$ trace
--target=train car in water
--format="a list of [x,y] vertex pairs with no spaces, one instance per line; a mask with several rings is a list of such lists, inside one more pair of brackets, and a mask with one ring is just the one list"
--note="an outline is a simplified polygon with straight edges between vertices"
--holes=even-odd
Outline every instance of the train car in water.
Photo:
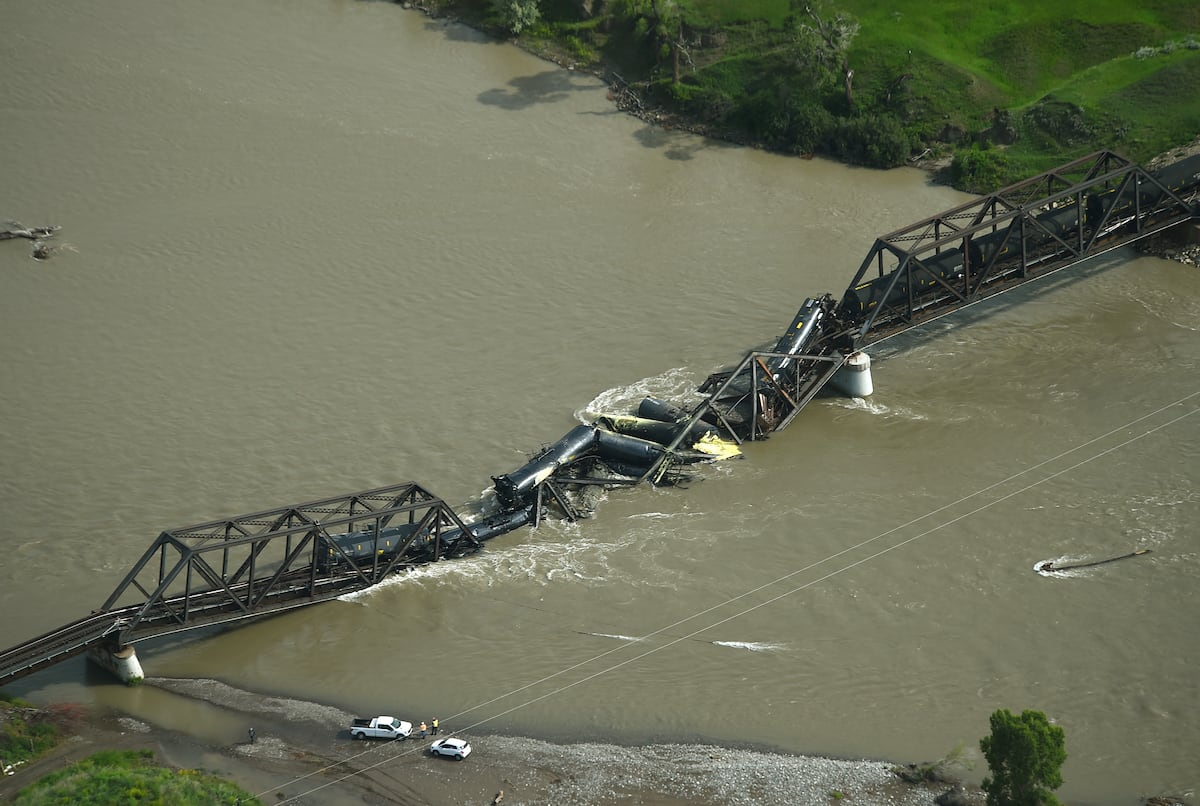
[[436,536],[431,530],[419,535],[417,523],[406,523],[381,529],[377,538],[374,529],[318,537],[317,562],[320,570],[329,571],[352,562],[360,567],[369,566],[377,557],[379,562],[389,562],[399,554],[412,563],[421,563],[443,556],[461,556],[477,550],[482,542],[526,525],[533,519],[532,507],[523,507],[494,514],[467,525],[466,532],[455,526],[441,530]]

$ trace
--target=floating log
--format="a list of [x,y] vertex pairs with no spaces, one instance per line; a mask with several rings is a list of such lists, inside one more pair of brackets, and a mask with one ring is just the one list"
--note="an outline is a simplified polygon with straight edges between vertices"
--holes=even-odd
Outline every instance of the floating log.
[[1150,553],[1151,549],[1141,549],[1127,554],[1114,557],[1093,561],[1066,564],[1060,565],[1050,560],[1039,563],[1034,567],[1038,573],[1047,572],[1062,571],[1102,565]]
[[0,240],[23,238],[35,241],[44,238],[51,237],[62,228],[58,226],[32,227],[25,227],[18,222],[10,221],[8,224],[10,228],[5,230],[0,230]]

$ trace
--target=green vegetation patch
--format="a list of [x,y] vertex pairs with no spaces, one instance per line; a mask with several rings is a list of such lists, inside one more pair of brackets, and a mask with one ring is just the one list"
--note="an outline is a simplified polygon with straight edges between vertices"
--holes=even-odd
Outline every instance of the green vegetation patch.
[[1001,31],[985,45],[983,52],[993,65],[991,72],[1018,96],[1036,97],[1066,81],[1079,72],[1093,66],[1134,52],[1138,47],[1159,37],[1159,32],[1150,26],[1137,23],[1096,25],[1076,20],[1062,20],[1052,26],[1040,22],[1020,24]]
[[1200,49],[1170,60],[1160,69],[1118,90],[1104,99],[1106,108],[1127,121],[1129,139],[1133,158],[1146,158],[1193,138],[1200,129],[1200,55]]
[[787,0],[698,0],[694,4],[701,13],[706,13],[716,24],[726,24],[749,21],[762,20],[775,27],[782,25],[783,21],[790,12]]
[[48,775],[18,793],[13,806],[46,806],[62,804],[76,804],[80,806],[109,806],[113,804],[161,804],[165,806],[211,806],[215,804],[261,805],[260,801],[233,784],[198,770],[175,770],[154,765],[152,751],[104,751],[93,755],[60,771]]
[[51,714],[36,708],[30,703],[0,693],[0,764],[14,764],[31,760],[57,745],[60,740],[60,731]]

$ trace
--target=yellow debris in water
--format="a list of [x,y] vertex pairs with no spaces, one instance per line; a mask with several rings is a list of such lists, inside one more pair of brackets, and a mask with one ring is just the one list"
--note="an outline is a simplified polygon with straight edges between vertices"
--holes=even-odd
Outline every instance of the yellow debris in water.
[[715,434],[708,433],[692,445],[692,449],[709,455],[716,460],[720,460],[739,457],[743,454],[736,442],[723,439]]

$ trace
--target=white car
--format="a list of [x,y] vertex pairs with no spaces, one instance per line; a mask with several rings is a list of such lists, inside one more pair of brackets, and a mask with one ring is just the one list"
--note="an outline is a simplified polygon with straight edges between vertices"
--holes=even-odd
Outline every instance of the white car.
[[472,751],[470,744],[463,740],[455,738],[445,738],[433,742],[429,748],[429,752],[434,755],[449,757],[461,760],[466,758]]

